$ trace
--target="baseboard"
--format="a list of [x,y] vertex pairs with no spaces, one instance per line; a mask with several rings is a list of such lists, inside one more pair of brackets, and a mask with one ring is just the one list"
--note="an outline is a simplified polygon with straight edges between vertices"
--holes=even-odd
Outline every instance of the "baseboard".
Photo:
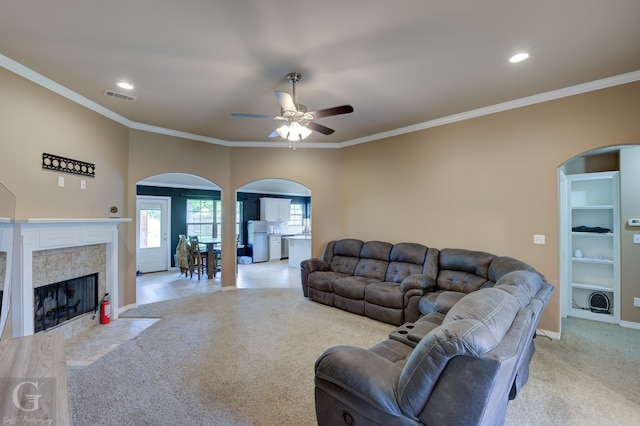
[[640,323],[627,321],[620,321],[619,325],[622,327],[633,329],[640,330]]
[[541,329],[537,329],[536,331],[536,335],[544,337],[547,337],[552,339],[559,340],[561,339],[561,332],[554,332],[546,330]]
[[119,308],[118,311],[118,315],[122,315],[123,314],[129,310],[133,309],[137,307],[137,304],[134,303],[134,304],[125,305],[125,306]]

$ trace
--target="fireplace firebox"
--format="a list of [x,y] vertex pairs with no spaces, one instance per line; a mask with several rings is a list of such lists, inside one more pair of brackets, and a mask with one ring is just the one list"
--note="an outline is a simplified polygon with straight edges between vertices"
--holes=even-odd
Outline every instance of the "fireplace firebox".
[[94,312],[98,304],[98,273],[92,274],[56,283],[45,285],[34,289],[34,332],[42,331],[61,324],[73,318],[90,312]]

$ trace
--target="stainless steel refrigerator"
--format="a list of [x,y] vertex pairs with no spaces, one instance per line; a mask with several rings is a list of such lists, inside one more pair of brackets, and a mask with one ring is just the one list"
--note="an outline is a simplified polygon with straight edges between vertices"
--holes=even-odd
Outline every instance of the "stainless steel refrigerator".
[[256,221],[252,220],[248,222],[248,245],[252,250],[253,263],[262,262],[266,262],[268,259],[268,250],[267,227],[267,221]]

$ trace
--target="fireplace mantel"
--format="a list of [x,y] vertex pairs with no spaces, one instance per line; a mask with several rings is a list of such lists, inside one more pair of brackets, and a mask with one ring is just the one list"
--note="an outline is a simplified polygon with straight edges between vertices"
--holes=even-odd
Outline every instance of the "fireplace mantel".
[[118,225],[124,222],[130,222],[131,218],[31,218],[15,220],[13,276],[11,293],[12,317],[12,333],[13,337],[32,335],[34,331],[34,317],[33,308],[34,304],[33,281],[33,252],[37,251],[100,244],[106,244],[106,291],[111,295],[112,319],[118,319]]

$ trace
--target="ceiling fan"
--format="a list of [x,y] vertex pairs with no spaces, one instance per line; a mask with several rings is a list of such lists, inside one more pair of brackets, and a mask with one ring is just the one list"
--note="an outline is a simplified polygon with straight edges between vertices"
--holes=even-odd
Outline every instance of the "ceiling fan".
[[268,136],[275,137],[279,136],[289,141],[294,143],[306,138],[313,131],[326,135],[334,134],[334,130],[323,125],[316,123],[314,120],[325,117],[350,113],[354,111],[352,105],[343,105],[309,112],[304,104],[296,104],[296,83],[301,79],[301,74],[296,72],[292,72],[287,75],[288,80],[292,85],[292,94],[280,91],[275,91],[274,93],[281,107],[281,112],[280,116],[232,113],[232,117],[247,118],[273,119],[285,122]]

